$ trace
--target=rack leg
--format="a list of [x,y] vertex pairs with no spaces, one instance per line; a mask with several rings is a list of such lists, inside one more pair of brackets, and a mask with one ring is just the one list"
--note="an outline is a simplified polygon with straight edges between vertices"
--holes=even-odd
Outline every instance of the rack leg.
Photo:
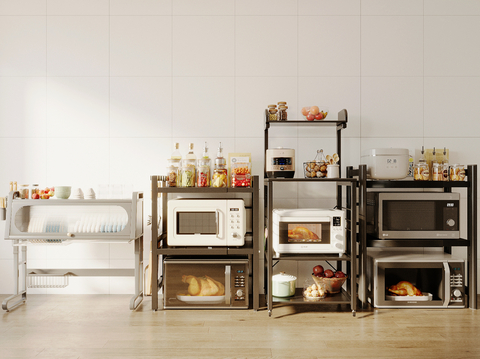
[[[26,246],[22,246],[19,254],[19,246],[14,245],[13,250],[14,274],[15,294],[6,298],[2,304],[2,309],[8,312],[20,305],[25,304],[27,296],[27,250]],[[15,299],[17,299],[13,304],[9,306],[9,303]],[[15,240],[13,244],[17,244],[18,244],[18,240]]]
[[133,310],[137,309],[139,305],[143,302],[144,295],[143,288],[143,236],[136,239],[134,244],[135,248],[135,295],[131,298],[130,305],[130,309]]
[[[7,297],[3,302],[2,305],[2,309],[8,312],[12,310],[18,306],[26,303],[26,291]],[[18,297],[20,296],[22,296],[10,306],[9,307],[9,302]]]

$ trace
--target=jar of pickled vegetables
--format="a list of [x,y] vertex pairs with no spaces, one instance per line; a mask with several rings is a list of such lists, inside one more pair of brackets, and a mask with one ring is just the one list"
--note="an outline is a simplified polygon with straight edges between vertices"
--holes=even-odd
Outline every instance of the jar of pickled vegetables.
[[197,173],[196,177],[197,181],[197,187],[209,187],[210,185],[210,159],[208,158],[202,158],[197,160]]
[[454,164],[450,166],[450,181],[464,181],[465,179],[465,170],[464,165],[456,164]]
[[231,171],[231,188],[240,187],[251,187],[251,163],[240,162],[232,164]]
[[196,170],[195,165],[195,160],[184,159],[181,163],[181,168],[180,166],[178,172],[177,185],[179,187],[195,187]]
[[228,186],[228,182],[227,169],[223,166],[217,166],[214,170],[213,172],[211,186],[214,187],[226,187]]

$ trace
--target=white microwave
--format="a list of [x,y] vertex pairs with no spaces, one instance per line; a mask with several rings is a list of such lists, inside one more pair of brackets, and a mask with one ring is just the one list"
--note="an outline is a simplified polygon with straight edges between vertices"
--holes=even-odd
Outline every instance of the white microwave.
[[168,200],[167,241],[168,246],[243,246],[245,243],[246,225],[246,212],[243,199],[188,199],[180,198]]
[[273,249],[277,254],[286,253],[345,253],[346,249],[345,211],[337,209],[275,209],[272,211],[273,233]]

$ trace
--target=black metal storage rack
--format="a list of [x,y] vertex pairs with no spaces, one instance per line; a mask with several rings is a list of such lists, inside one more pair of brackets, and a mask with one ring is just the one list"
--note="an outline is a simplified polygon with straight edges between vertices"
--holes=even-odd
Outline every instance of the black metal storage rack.
[[[158,267],[163,265],[163,257],[190,258],[214,257],[231,258],[247,258],[252,266],[251,278],[253,289],[253,310],[259,310],[259,286],[258,282],[259,274],[259,176],[252,176],[251,187],[221,188],[205,187],[199,188],[193,187],[189,188],[167,187],[164,176],[151,176],[152,196],[152,263],[150,264],[152,289],[152,310],[158,310],[158,291],[163,287],[163,282],[159,278]],[[177,194],[191,195],[204,198],[208,198],[217,195],[233,194],[237,196],[250,197],[251,205],[246,205],[247,212],[251,212],[252,231],[246,233],[246,244],[241,247],[214,247],[180,246],[171,247],[166,244],[167,232],[167,206],[169,195],[179,195]],[[158,215],[158,202],[161,202],[160,229],[156,226]]]
[[[264,183],[265,195],[265,224],[268,235],[266,240],[265,257],[265,277],[266,303],[269,315],[271,317],[274,299],[272,295],[272,275],[273,261],[289,260],[302,261],[310,261],[314,260],[325,261],[346,262],[348,278],[346,284],[347,290],[342,289],[341,293],[330,295],[319,301],[306,301],[303,297],[302,289],[297,288],[295,296],[276,302],[276,304],[307,304],[311,305],[332,304],[350,304],[354,317],[356,313],[357,297],[356,269],[357,247],[356,243],[357,233],[356,195],[357,179],[351,178],[267,178],[265,173]],[[337,207],[342,209],[342,189],[344,185],[347,189],[346,201],[347,245],[346,253],[342,255],[334,254],[283,254],[274,258],[272,238],[273,228],[272,214],[275,184],[284,182],[311,183],[337,183]],[[341,160],[341,132],[347,125],[348,115],[345,109],[338,112],[338,120],[308,121],[303,120],[283,121],[269,121],[267,112],[265,117],[265,153],[268,148],[268,131],[271,126],[336,126],[337,152]]]
[[[443,247],[445,252],[451,253],[451,248],[457,246],[467,247],[468,273],[468,298],[469,308],[477,309],[477,215],[478,211],[477,202],[477,165],[468,165],[466,171],[466,181],[425,181],[403,180],[373,180],[367,179],[367,165],[360,165],[358,169],[347,167],[347,178],[358,177],[358,192],[359,207],[358,211],[359,225],[359,252],[361,253],[359,267],[360,275],[366,275],[366,263],[367,247],[387,248],[392,247]],[[455,188],[462,188],[467,190],[467,238],[453,239],[403,239],[399,240],[391,239],[380,239],[367,235],[366,222],[367,190],[372,189],[441,189],[445,192],[451,192]],[[367,304],[367,296],[374,295],[368,292],[364,280],[360,298],[362,303]]]

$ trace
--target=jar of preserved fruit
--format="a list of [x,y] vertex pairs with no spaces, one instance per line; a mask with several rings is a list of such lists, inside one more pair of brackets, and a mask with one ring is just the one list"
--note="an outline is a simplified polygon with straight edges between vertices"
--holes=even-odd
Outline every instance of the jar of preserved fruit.
[[414,168],[414,180],[421,181],[428,181],[429,179],[429,169],[428,164],[424,162],[419,162],[421,163],[416,164]]
[[450,168],[450,181],[464,181],[465,179],[465,172],[464,165],[457,164],[453,164]]
[[251,163],[244,162],[233,163],[231,169],[231,188],[240,187],[251,187]]
[[31,190],[31,194],[30,198],[33,199],[38,199],[37,194],[39,197],[40,192],[39,185],[37,184],[33,184]]
[[226,161],[223,155],[223,150],[222,145],[220,142],[215,161],[214,169],[213,171],[211,185],[213,187],[228,187],[228,173],[226,165]]
[[287,111],[288,107],[283,105],[282,104],[279,108],[277,116],[278,121],[287,121]]
[[197,176],[196,174],[197,182],[197,187],[209,187],[210,185],[210,159],[208,158],[200,158],[197,162]]
[[20,185],[20,191],[19,189],[20,194],[20,198],[23,199],[29,199],[29,185],[27,185],[23,184],[25,185]]
[[177,187],[177,178],[180,161],[176,159],[170,159],[168,160],[167,173],[167,186],[172,187]]
[[443,181],[443,169],[439,163],[435,162],[434,162],[432,166],[432,181]]
[[196,170],[195,165],[195,160],[191,159],[185,159],[180,163],[182,163],[180,168],[179,166],[178,175],[177,186],[180,187],[195,187]]

